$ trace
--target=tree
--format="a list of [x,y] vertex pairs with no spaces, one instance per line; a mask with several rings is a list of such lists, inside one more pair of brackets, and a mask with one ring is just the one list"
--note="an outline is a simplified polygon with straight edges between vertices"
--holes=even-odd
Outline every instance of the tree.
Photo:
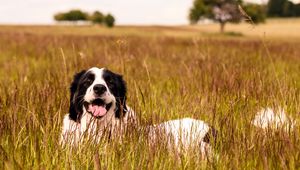
[[54,15],[54,19],[57,21],[64,21],[65,19],[65,14],[63,13],[58,13]]
[[289,1],[285,1],[283,6],[282,9],[282,17],[289,17],[294,16],[294,11],[293,9],[294,5],[293,3]]
[[196,24],[201,18],[202,17],[203,17],[210,12],[208,10],[208,7],[205,6],[203,1],[201,0],[195,0],[193,6],[190,10],[189,17],[189,19],[192,24]]
[[104,21],[104,16],[101,12],[97,11],[96,11],[91,15],[90,20],[93,22],[91,23],[98,24],[102,24]]
[[268,6],[268,10],[267,12],[268,16],[273,17],[283,16],[283,10],[285,3],[288,0],[269,0],[268,3],[267,8]]
[[288,0],[269,0],[267,6],[267,15],[270,17],[296,17],[300,16],[300,4],[294,4],[292,1]]
[[92,15],[90,15],[87,13],[80,10],[71,10],[67,12],[58,13],[54,15],[54,19],[57,21],[69,21],[73,22],[80,21],[88,21],[94,24],[104,24],[109,27],[113,27],[115,23],[115,18],[110,14],[105,15],[99,11],[95,11]]
[[105,20],[105,25],[109,27],[113,27],[115,22],[115,18],[110,14],[107,14],[105,17],[104,22]]
[[190,9],[189,18],[192,24],[193,24],[197,23],[200,19],[205,18],[213,19],[219,23],[220,23],[220,31],[224,33],[225,25],[228,22],[232,22],[236,23],[240,21],[242,17],[238,9],[238,5],[236,1],[234,0],[195,0],[192,8]]
[[55,20],[58,21],[70,21],[74,22],[81,21],[85,21],[89,19],[87,18],[89,18],[87,13],[83,12],[80,10],[70,10],[69,12],[61,13],[56,14],[54,17]]
[[265,22],[266,16],[266,7],[261,5],[255,4],[248,4],[243,6],[243,10],[244,10],[246,14],[245,15],[249,16],[251,20],[254,24],[263,23]]
[[299,4],[294,4],[293,9],[294,16],[300,16],[300,4],[298,3]]

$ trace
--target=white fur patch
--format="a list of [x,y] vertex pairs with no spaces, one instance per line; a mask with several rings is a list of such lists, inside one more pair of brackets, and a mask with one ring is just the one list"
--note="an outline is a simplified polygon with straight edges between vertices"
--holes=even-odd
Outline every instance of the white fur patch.
[[178,151],[178,152],[182,152],[186,151],[190,149],[200,149],[202,156],[206,157],[211,154],[211,148],[210,144],[203,141],[210,128],[207,123],[203,121],[190,118],[184,118],[182,119],[172,120],[148,127],[150,128],[149,137],[150,142],[160,142],[161,136],[163,135],[162,140],[166,140],[168,148],[174,149]]
[[129,122],[130,123],[135,123],[136,121],[136,116],[133,110],[128,106],[127,105],[128,110],[126,114],[122,119],[118,119],[114,118],[114,112],[111,108],[105,117],[101,119],[97,119],[90,114],[86,112],[85,111],[80,120],[80,123],[74,121],[69,118],[69,114],[66,114],[63,121],[63,126],[62,130],[61,139],[60,141],[62,145],[68,144],[72,145],[76,145],[83,141],[85,139],[92,139],[93,142],[98,143],[103,136],[105,130],[109,130],[110,131],[116,135],[120,134],[124,128],[124,126],[127,126]]
[[64,115],[63,124],[61,136],[60,143],[63,145],[67,144],[74,145],[78,143],[80,139],[81,133],[81,128],[79,123],[77,123],[69,118],[69,114]]
[[85,101],[89,102],[93,101],[96,97],[96,96],[93,89],[96,84],[100,84],[105,86],[107,89],[107,90],[101,97],[105,102],[106,103],[110,103],[116,100],[114,96],[111,93],[103,77],[104,68],[98,69],[100,68],[94,67],[90,69],[89,68],[88,72],[92,72],[95,76],[95,78],[92,84],[88,87],[85,95],[84,98]]
[[258,112],[257,113],[255,117],[252,121],[251,123],[255,126],[261,128],[265,130],[270,129],[279,129],[283,128],[286,131],[293,130],[294,127],[296,122],[292,119],[287,116],[284,110],[285,109],[279,108],[276,113],[272,108],[267,107],[269,108],[264,108]]
[[[159,139],[166,139],[167,144],[169,149],[173,150],[174,148],[179,154],[187,151],[190,149],[196,149],[200,152],[203,159],[211,158],[212,154],[212,149],[210,144],[203,141],[210,128],[204,121],[188,118],[183,119],[172,120],[156,125],[148,126],[149,130],[149,136],[148,140],[151,143]],[[83,134],[85,134],[87,138],[91,139],[98,144],[103,134],[101,130],[105,128],[103,125],[109,123],[98,124],[96,120],[89,114],[84,114],[81,120],[81,123],[77,123],[69,119],[68,115],[65,116],[63,123],[64,123],[61,138],[61,144],[63,145],[67,144],[76,145],[83,141]],[[128,111],[122,122],[120,120],[110,119],[106,120],[111,122],[111,131],[113,136],[121,133],[128,124],[128,122],[136,122],[135,118],[136,118],[134,111],[128,107]]]

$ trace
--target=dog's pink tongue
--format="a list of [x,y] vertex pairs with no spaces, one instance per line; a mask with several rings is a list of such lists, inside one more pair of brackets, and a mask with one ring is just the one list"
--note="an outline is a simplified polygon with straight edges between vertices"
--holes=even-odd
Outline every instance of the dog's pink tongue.
[[89,105],[89,110],[93,115],[94,116],[96,117],[103,116],[106,114],[107,110],[104,108],[106,107],[94,105]]

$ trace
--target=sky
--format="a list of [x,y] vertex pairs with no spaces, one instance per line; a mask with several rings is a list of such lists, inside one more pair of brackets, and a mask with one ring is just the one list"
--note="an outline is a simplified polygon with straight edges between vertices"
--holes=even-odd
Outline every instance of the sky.
[[138,25],[143,24],[147,25],[158,24],[175,25],[188,23],[187,17],[189,8],[192,6],[193,0],[0,0],[0,23],[23,24],[49,24],[54,23],[53,19],[53,15],[58,12],[67,11],[71,9],[79,9],[89,12],[98,10],[104,13],[111,13],[115,16],[117,24],[136,24]]
[[[110,13],[115,16],[117,24],[126,25],[180,25],[188,23],[188,12],[194,0],[0,0],[0,24],[51,24],[55,23],[53,20],[53,15],[58,12],[63,12],[72,9],[80,9],[87,12],[91,12],[98,10],[104,13]],[[261,2],[266,0],[249,0],[256,2]]]

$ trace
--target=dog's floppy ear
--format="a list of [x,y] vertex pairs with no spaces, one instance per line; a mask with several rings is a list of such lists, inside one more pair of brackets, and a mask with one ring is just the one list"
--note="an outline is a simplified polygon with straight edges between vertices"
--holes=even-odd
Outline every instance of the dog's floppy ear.
[[78,114],[78,110],[75,105],[74,100],[75,102],[74,97],[78,87],[79,82],[81,78],[86,72],[86,70],[82,70],[82,71],[74,75],[73,82],[71,83],[70,90],[70,100],[69,115],[72,120],[77,121],[80,115]]
[[116,106],[117,108],[116,113],[116,117],[119,118],[123,117],[126,112],[127,112],[126,99],[126,91],[127,93],[126,83],[123,78],[122,75],[120,75],[116,74],[116,78],[118,83],[117,84],[118,91],[119,93],[117,97]]

